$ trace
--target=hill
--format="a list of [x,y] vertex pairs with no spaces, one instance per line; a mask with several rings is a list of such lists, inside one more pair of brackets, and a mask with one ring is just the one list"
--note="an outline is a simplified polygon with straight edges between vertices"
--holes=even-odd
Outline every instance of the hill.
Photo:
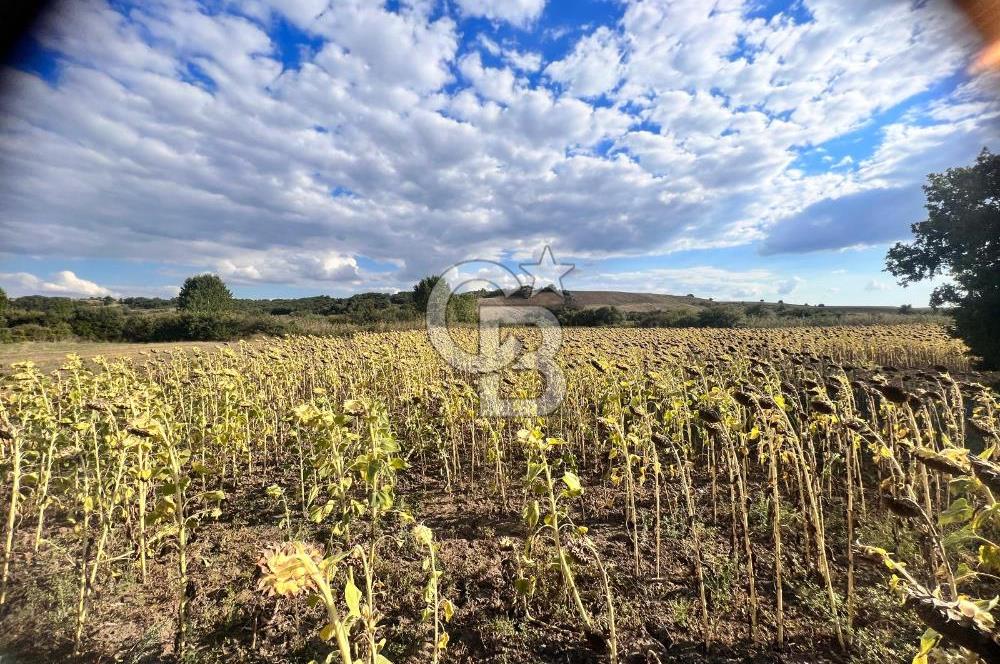
[[[640,293],[613,291],[566,291],[573,304],[581,309],[594,309],[606,306],[613,306],[624,312],[681,311],[687,313],[695,313],[701,309],[712,304],[711,300],[689,296],[682,296],[652,293]],[[558,309],[568,303],[563,297],[551,291],[544,291],[528,298],[516,294],[509,297],[497,296],[480,298],[480,304],[486,306],[523,306],[532,305]]]
[[[525,306],[532,305],[555,309],[565,306],[570,300],[577,307],[583,309],[594,309],[602,307],[615,307],[625,313],[671,311],[694,314],[705,308],[720,305],[736,305],[746,307],[761,305],[768,309],[781,308],[794,310],[811,309],[822,309],[830,313],[880,314],[895,313],[899,308],[891,306],[863,306],[841,305],[833,306],[786,303],[782,302],[720,301],[688,295],[684,296],[654,293],[643,293],[616,291],[566,291],[569,301],[551,291],[544,291],[529,298],[524,297],[520,292],[511,296],[494,295],[481,298],[479,303],[484,306]],[[914,311],[924,312],[929,310],[915,308]]]

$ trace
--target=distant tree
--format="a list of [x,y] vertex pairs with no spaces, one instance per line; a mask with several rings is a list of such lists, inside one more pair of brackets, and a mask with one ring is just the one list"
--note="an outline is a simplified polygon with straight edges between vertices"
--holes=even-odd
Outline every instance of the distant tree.
[[737,327],[743,320],[743,310],[737,307],[716,306],[703,309],[698,312],[697,319],[698,326],[703,327],[728,328]]
[[73,334],[86,339],[105,341],[117,341],[121,339],[125,322],[125,318],[120,307],[95,306],[83,304],[78,306],[71,320],[69,321]]
[[173,307],[171,300],[159,298],[133,297],[129,297],[120,299],[121,304],[131,309],[164,309]]
[[910,304],[902,304],[898,309],[898,313],[901,314],[908,315],[913,313],[913,306]]
[[748,316],[759,317],[773,315],[768,307],[763,302],[755,304],[746,307],[744,313]]
[[400,291],[390,296],[390,300],[393,304],[402,305],[410,305],[414,302],[413,291]]
[[472,323],[478,321],[478,305],[479,297],[477,293],[464,293],[453,296],[449,301],[447,316],[450,321],[457,322]]
[[9,302],[8,298],[4,290],[0,287],[0,319],[2,319],[6,310],[8,306]]
[[67,319],[73,312],[75,308],[75,303],[71,298],[65,297],[54,297],[35,295],[18,297],[11,301],[11,306],[20,309],[43,312],[61,320]]
[[986,368],[1000,368],[1000,270],[1000,157],[984,148],[973,165],[930,175],[925,187],[927,218],[910,226],[915,240],[911,243],[897,243],[887,252],[886,269],[904,285],[942,275],[950,276],[952,282],[935,288],[930,299],[931,306],[954,305],[955,334],[964,340],[973,352],[982,357]]
[[185,281],[178,296],[178,307],[185,311],[200,313],[212,313],[221,311],[231,308],[233,304],[233,296],[224,282],[219,276],[212,274],[203,274],[190,277]]
[[620,326],[626,321],[625,315],[616,306],[603,306],[593,309],[561,309],[557,315],[563,325],[596,327],[607,326]]
[[440,276],[427,276],[420,280],[413,288],[413,303],[417,310],[423,313],[427,311],[427,306],[431,293],[440,279]]

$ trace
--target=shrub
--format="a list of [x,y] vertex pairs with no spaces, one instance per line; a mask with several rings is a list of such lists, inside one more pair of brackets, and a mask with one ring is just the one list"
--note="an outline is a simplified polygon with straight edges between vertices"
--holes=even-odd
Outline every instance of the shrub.
[[58,341],[72,337],[72,331],[69,325],[63,321],[50,326],[45,326],[33,323],[24,324],[16,327],[10,328],[11,340],[15,342],[28,341]]
[[83,304],[78,306],[72,318],[69,323],[73,333],[77,336],[85,339],[99,341],[117,341],[122,339],[125,317],[120,308],[112,306],[98,306]]
[[741,308],[737,307],[715,306],[701,310],[698,314],[697,318],[699,327],[726,328],[738,327],[743,322],[743,312]]
[[580,310],[566,309],[560,310],[557,315],[561,324],[569,326],[589,326],[593,327],[622,325],[625,321],[625,317],[619,309],[613,306],[604,306],[594,309],[584,309]]

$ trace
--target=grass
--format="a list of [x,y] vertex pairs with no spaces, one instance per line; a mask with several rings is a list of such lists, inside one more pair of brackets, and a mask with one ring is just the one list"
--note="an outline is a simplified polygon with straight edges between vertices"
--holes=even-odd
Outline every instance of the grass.
[[135,357],[151,350],[186,349],[201,348],[205,350],[219,346],[219,342],[180,342],[158,343],[125,343],[78,341],[61,341],[57,342],[24,342],[9,344],[0,344],[0,371],[9,369],[12,363],[27,361],[33,361],[42,371],[49,371],[59,368],[68,354],[75,354],[87,359],[100,355],[112,357]]

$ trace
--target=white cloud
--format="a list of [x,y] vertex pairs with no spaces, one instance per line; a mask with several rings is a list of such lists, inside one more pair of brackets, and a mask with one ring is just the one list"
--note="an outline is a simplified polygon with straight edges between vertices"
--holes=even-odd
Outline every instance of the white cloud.
[[568,275],[564,282],[569,290],[585,290],[589,289],[684,294],[691,293],[699,297],[726,300],[753,300],[771,296],[790,294],[802,280],[795,276],[791,281],[794,285],[791,289],[771,271],[763,269],[735,271],[709,266],[696,266],[688,268],[658,268],[636,271],[587,273],[584,269],[579,276],[574,276],[575,272]]
[[[799,157],[825,140],[844,135],[963,69],[976,45],[959,31],[958,13],[936,3],[809,0],[810,21],[749,17],[756,3],[638,0],[622,5],[622,21],[602,26],[570,26],[544,70],[541,55],[491,31],[464,42],[465,16],[484,17],[542,31],[543,0],[459,0],[457,5],[411,0],[395,12],[368,0],[298,2],[248,0],[237,13],[185,3],[149,4],[122,14],[100,0],[63,4],[38,37],[60,60],[54,79],[9,70],[0,108],[0,231],[4,253],[50,257],[117,257],[213,269],[234,280],[354,288],[401,285],[460,260],[536,250],[545,239],[560,253],[589,257],[660,254],[674,250],[763,243],[770,251],[803,251],[894,239],[909,222],[925,173],[966,162],[984,145],[997,143],[995,92],[985,77],[971,79],[953,93],[901,116],[837,170],[808,168]],[[778,292],[789,276],[733,277],[729,293]],[[276,12],[307,32],[316,43],[290,45],[269,35]],[[860,207],[900,195],[893,212],[873,221]],[[357,263],[361,256],[400,267],[391,273],[365,271]],[[282,49],[295,49],[291,64]]]
[[114,292],[93,282],[79,277],[72,271],[65,270],[54,273],[48,281],[26,272],[6,273],[0,273],[0,281],[12,296],[39,294],[58,296],[87,297],[93,297],[116,296]]
[[470,16],[477,16],[495,20],[505,21],[520,26],[525,26],[536,20],[541,15],[547,0],[456,0],[463,14]]
[[865,291],[872,292],[882,292],[892,290],[892,285],[884,281],[873,279],[865,284]]
[[611,91],[617,84],[621,76],[621,58],[617,36],[606,27],[602,27],[578,41],[573,51],[566,58],[549,64],[545,71],[550,78],[564,85],[572,94],[582,97],[594,97]]

